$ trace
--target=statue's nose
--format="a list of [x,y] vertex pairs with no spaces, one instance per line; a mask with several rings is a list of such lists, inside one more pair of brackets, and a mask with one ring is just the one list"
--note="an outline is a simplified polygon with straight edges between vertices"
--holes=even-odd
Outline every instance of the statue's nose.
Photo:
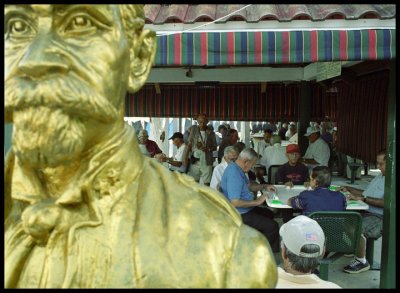
[[28,48],[25,54],[19,63],[19,69],[26,74],[31,77],[38,78],[48,74],[66,73],[68,70],[68,65],[66,62],[58,52],[60,51],[53,43],[52,37],[50,33],[47,34],[39,35],[35,37],[35,38]]

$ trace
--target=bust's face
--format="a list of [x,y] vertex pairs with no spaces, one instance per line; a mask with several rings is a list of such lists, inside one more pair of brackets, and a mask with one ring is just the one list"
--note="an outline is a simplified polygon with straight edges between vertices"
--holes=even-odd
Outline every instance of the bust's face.
[[123,29],[118,7],[114,5],[6,5],[5,10],[5,121],[14,123],[14,133],[13,142],[18,154],[25,153],[31,157],[45,157],[50,165],[67,158],[84,149],[90,133],[87,128],[100,124],[109,125],[118,120],[122,109],[129,78],[129,47]]
[[[98,117],[105,114],[100,106],[110,106],[109,103],[119,110],[127,87],[129,64],[129,51],[128,44],[123,31],[118,7],[109,5],[7,5],[5,9],[5,60],[6,108],[9,120],[12,120],[13,112],[22,108],[44,104],[53,107],[62,107],[70,114],[79,115],[83,118],[93,118],[102,121],[117,117]],[[78,97],[58,97],[53,101],[55,95],[72,91]],[[10,95],[10,91],[20,91],[19,95]],[[57,105],[59,98],[62,103]]]

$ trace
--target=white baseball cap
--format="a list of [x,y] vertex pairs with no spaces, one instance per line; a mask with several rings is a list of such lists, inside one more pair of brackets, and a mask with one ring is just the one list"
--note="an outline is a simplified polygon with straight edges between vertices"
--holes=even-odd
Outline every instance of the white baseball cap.
[[[285,246],[286,246],[288,250],[296,255],[303,257],[309,258],[313,258],[318,257],[322,255],[324,251],[325,236],[323,231],[319,224],[314,220],[304,215],[300,215],[286,223],[281,226],[279,233]],[[319,246],[319,252],[309,253],[301,252],[302,247],[307,244],[315,244]]]
[[319,131],[321,130],[316,127],[310,127],[306,130],[308,131],[304,134],[304,136],[308,136],[312,134],[312,133],[321,132]]

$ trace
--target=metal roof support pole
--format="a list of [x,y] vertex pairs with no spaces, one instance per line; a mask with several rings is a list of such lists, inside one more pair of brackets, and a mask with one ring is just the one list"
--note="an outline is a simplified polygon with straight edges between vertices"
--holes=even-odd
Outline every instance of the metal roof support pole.
[[395,129],[396,121],[396,88],[395,84],[396,80],[396,67],[395,60],[390,60],[390,72],[388,92],[388,119],[387,138],[386,161],[385,183],[384,206],[383,229],[381,264],[380,288],[396,288],[396,204],[396,169],[395,165],[396,149],[396,133]]
[[298,133],[298,144],[300,148],[302,156],[304,155],[307,149],[309,144],[308,142],[308,138],[304,136],[309,125],[311,117],[311,83],[308,81],[301,81],[301,89],[299,105],[299,120],[300,128],[297,129]]

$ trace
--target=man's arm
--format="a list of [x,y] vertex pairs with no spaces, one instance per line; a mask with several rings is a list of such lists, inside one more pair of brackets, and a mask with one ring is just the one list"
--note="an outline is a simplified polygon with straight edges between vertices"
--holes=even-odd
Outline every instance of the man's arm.
[[266,195],[261,195],[260,197],[254,200],[250,200],[248,201],[237,199],[231,200],[231,203],[236,207],[240,207],[244,208],[257,206],[263,203],[266,199]]
[[181,167],[182,166],[182,162],[180,161],[174,161],[173,158],[167,158],[166,162],[173,166],[177,167]]
[[368,204],[369,205],[371,205],[377,207],[383,208],[384,206],[384,201],[385,200],[376,198],[368,197],[368,196],[364,198],[364,202]]
[[339,191],[349,192],[355,197],[357,197],[357,199],[364,196],[362,194],[364,190],[363,190],[348,186],[344,186],[340,188],[339,187]]

